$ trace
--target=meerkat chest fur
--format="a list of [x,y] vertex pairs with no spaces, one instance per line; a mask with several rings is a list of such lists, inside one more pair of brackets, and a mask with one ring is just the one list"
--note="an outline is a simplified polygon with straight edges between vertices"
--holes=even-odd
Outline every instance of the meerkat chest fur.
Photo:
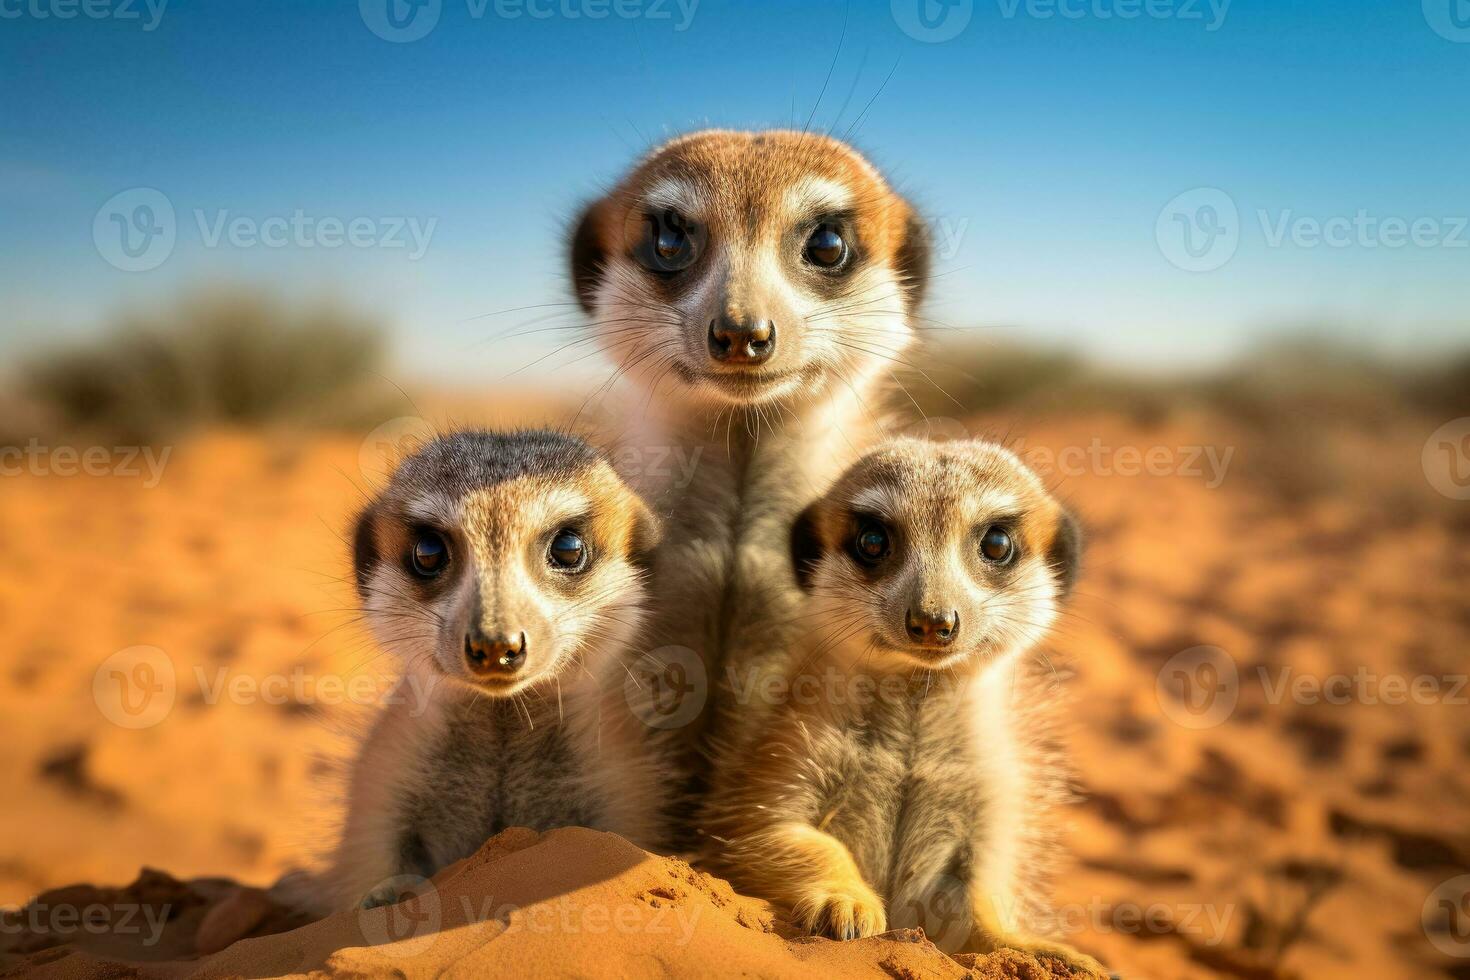
[[419,727],[411,781],[397,799],[398,824],[404,828],[402,848],[413,863],[433,870],[468,855],[483,841],[509,827],[583,826],[608,830],[608,816],[615,803],[594,773],[602,762],[598,736],[597,694],[570,684],[571,690],[539,692],[518,700],[478,697],[472,692],[454,691],[437,703]]
[[1026,777],[1024,754],[1009,698],[1009,670],[1000,666],[969,676],[892,674],[849,676],[842,685],[846,692],[814,727],[814,736],[827,744],[822,754],[828,757],[817,803],[818,823],[848,846],[868,882],[887,898],[902,925],[902,910],[912,903],[927,903],[934,892],[969,882],[979,862],[998,858],[991,844],[1008,836],[995,822],[1006,819],[1006,811],[993,805],[999,799],[1013,797]]
[[[685,449],[693,463],[676,482],[667,476],[645,482],[641,489],[659,510],[667,531],[654,557],[650,625],[645,635],[649,649],[673,645],[699,653],[720,710],[740,711],[739,693],[767,671],[778,670],[803,627],[799,616],[806,602],[790,568],[790,528],[798,513],[879,433],[860,396],[846,392],[809,408],[793,421],[732,417],[713,433],[707,425],[670,423],[633,437],[650,443],[669,438]],[[717,727],[714,713],[704,720]]]

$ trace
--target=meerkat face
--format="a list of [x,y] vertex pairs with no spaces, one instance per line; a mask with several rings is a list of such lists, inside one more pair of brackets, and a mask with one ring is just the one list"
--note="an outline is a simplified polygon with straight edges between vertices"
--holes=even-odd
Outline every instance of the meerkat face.
[[756,405],[860,382],[886,368],[911,340],[911,317],[921,297],[929,256],[927,232],[909,205],[891,190],[876,169],[848,145],[828,137],[807,133],[706,131],[676,139],[655,150],[606,197],[587,208],[572,238],[572,272],[579,298],[607,350],[625,372],[648,388],[671,376],[676,392],[711,405]]
[[641,560],[652,548],[658,535],[652,514],[601,458],[580,440],[540,431],[510,434],[462,433],[438,439],[403,462],[382,495],[359,518],[354,545],[357,587],[367,615],[379,641],[412,666],[421,665],[495,695],[509,695],[555,675],[593,644],[626,642],[639,619],[643,595]]
[[801,583],[828,607],[829,621],[853,631],[866,653],[934,670],[989,661],[1031,648],[1049,629],[1076,573],[1081,539],[1074,521],[1012,452],[981,440],[937,444],[901,438],[886,443],[862,458],[840,478],[832,491],[805,511],[792,532],[793,552]]

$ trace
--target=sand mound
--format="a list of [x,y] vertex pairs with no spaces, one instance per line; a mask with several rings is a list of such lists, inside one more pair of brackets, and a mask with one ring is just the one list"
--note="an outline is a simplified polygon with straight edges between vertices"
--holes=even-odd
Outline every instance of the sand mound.
[[[75,886],[46,893],[9,918],[0,950],[1,976],[77,977],[256,977],[323,972],[335,976],[437,976],[451,970],[471,975],[562,976],[669,976],[744,975],[771,977],[845,976],[1037,979],[1072,975],[1017,952],[949,958],[918,930],[901,930],[847,944],[798,936],[762,902],[739,895],[725,882],[695,870],[681,860],[650,855],[617,836],[575,827],[542,834],[517,828],[490,839],[476,855],[441,872],[432,882],[404,882],[407,897],[395,905],[339,914],[305,925],[270,900],[267,893],[215,878],[182,882],[152,870],[123,890]],[[55,912],[63,907],[94,911],[91,928],[62,925]],[[118,912],[134,909],[126,924]]]

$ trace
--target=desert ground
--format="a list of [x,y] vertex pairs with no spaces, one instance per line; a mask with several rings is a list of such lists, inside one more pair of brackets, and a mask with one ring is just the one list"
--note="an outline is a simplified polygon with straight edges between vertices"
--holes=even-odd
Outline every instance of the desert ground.
[[[1079,794],[1066,843],[1074,856],[1056,891],[1058,933],[1126,977],[1470,977],[1470,860],[1470,691],[1463,688],[1470,637],[1470,503],[1449,499],[1428,480],[1420,451],[1441,419],[1406,411],[1373,426],[1301,430],[1288,416],[1252,426],[1209,412],[1032,406],[947,419],[936,430],[1003,437],[1036,465],[1089,529],[1086,572],[1047,654],[1068,707]],[[210,426],[171,443],[161,471],[63,475],[59,459],[0,479],[0,735],[8,749],[0,757],[0,903],[9,908],[0,969],[24,972],[41,964],[18,957],[17,909],[39,893],[75,882],[124,886],[146,866],[183,879],[224,877],[260,887],[313,860],[330,841],[336,798],[330,764],[394,672],[354,619],[345,534],[354,511],[381,475],[384,447],[415,427],[412,421],[335,433]],[[553,415],[544,399],[424,409],[434,425]],[[750,960],[752,974],[795,972],[795,961]],[[807,948],[805,966],[830,974],[844,963]],[[522,937],[522,962],[564,963]],[[386,970],[368,951],[334,966]],[[530,838],[499,847],[510,852],[547,844]],[[214,970],[248,969],[226,958]]]

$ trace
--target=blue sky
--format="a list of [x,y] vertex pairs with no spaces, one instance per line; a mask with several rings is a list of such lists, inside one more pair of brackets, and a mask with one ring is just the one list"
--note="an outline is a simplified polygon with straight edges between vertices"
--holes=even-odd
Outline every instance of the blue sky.
[[[91,328],[118,307],[156,302],[196,283],[223,279],[297,296],[340,295],[392,324],[409,370],[465,379],[537,358],[558,334],[505,339],[537,313],[484,314],[567,299],[561,252],[564,222],[653,140],[699,126],[803,125],[848,131],[936,223],[940,252],[931,314],[956,328],[999,327],[1026,338],[1067,343],[1104,358],[1152,366],[1209,362],[1277,330],[1317,322],[1398,351],[1470,340],[1470,131],[1463,100],[1470,87],[1470,0],[948,0],[789,0],[424,0],[385,20],[384,0],[171,0],[0,0],[0,334],[0,352],[61,332]],[[157,190],[174,213],[172,246],[142,255],[147,271],[127,271],[116,240],[134,219],[156,231],[159,213],[137,215],[139,187]],[[329,248],[331,221],[359,226],[359,244]],[[256,241],[274,217],[284,245]],[[928,34],[915,15],[923,2],[935,27]],[[306,233],[281,232],[298,211]]]

